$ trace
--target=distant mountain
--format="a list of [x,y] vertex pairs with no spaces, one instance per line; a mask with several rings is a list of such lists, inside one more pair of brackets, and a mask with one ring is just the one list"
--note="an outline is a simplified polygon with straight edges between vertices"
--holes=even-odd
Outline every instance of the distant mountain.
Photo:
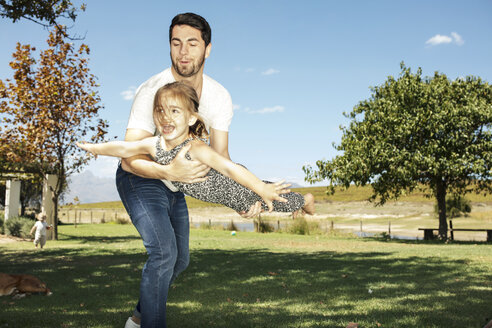
[[[115,180],[113,177],[109,177],[103,178],[95,176],[91,171],[87,170],[81,173],[73,175],[70,177],[68,185],[69,189],[64,196],[64,202],[67,203],[73,202],[74,198],[78,197],[80,203],[88,203],[112,201],[118,201],[120,198],[116,189]],[[291,182],[286,182],[291,184],[290,188],[301,188],[304,186]]]
[[90,171],[87,170],[79,174],[72,175],[69,179],[68,188],[70,189],[65,193],[64,202],[67,203],[73,202],[74,197],[78,197],[80,203],[87,203],[111,201],[118,201],[120,198],[116,189],[115,181],[114,177],[107,177],[105,178],[97,177]]
[[289,183],[292,185],[288,188],[303,188],[304,186],[298,184],[293,182],[287,182],[285,183]]

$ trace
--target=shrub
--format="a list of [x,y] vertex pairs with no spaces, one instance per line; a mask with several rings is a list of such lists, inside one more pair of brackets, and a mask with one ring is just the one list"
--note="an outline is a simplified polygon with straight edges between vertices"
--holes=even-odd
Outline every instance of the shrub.
[[269,233],[274,231],[275,230],[273,225],[269,224],[269,223],[264,221],[259,218],[259,219],[254,221],[255,232],[256,231],[262,233]]
[[0,234],[4,234],[4,212],[0,212]]
[[224,226],[221,224],[214,224],[210,221],[206,222],[201,222],[198,227],[198,229],[211,230],[219,231],[224,230]]
[[[446,213],[448,218],[454,218],[462,216],[467,216],[471,211],[471,202],[464,197],[456,194],[446,198]],[[435,212],[438,213],[438,208],[436,204],[435,208]]]
[[239,230],[235,224],[233,220],[231,220],[229,224],[226,226],[225,230],[232,231],[237,231]]
[[27,238],[30,236],[30,231],[33,225],[34,225],[34,221],[28,218],[24,217],[14,217],[16,218],[11,218],[5,222],[5,230],[6,234],[18,237]]
[[207,230],[211,230],[212,226],[210,223],[206,222],[200,222],[197,228],[200,229]]
[[116,223],[119,224],[129,224],[131,223],[130,219],[123,217],[117,217],[116,219]]
[[304,217],[297,217],[293,222],[288,228],[288,230],[290,233],[302,235],[309,235],[309,227],[308,223]]
[[317,222],[309,222],[303,217],[297,217],[293,222],[292,224],[288,226],[287,231],[290,233],[302,235],[308,235],[316,233],[321,233],[321,229],[319,223]]

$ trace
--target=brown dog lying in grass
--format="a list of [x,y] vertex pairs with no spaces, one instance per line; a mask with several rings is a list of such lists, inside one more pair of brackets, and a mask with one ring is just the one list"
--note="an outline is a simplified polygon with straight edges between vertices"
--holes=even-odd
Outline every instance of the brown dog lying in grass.
[[0,273],[0,296],[12,295],[16,298],[21,298],[29,294],[34,293],[43,293],[48,296],[53,293],[47,288],[46,284],[41,281],[36,277],[31,275],[25,274],[12,274]]

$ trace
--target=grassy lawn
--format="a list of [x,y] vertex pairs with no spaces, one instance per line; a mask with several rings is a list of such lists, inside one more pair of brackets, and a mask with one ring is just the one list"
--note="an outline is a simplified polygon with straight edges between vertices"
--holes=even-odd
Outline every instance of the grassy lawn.
[[[179,278],[170,293],[168,308],[168,327],[345,327],[350,322],[357,322],[362,327],[481,327],[492,318],[492,244],[459,242],[444,244],[418,241],[385,241],[374,239],[360,239],[344,235],[299,236],[282,233],[263,234],[240,232],[234,237],[228,231],[191,230],[191,265]],[[69,225],[60,226],[60,241],[49,241],[44,251],[36,251],[30,241],[0,244],[0,267],[2,272],[34,274],[46,282],[54,294],[50,297],[34,295],[17,301],[5,296],[0,299],[0,327],[123,327],[137,300],[141,270],[146,259],[145,251],[137,233],[131,225],[97,224],[73,226]]]

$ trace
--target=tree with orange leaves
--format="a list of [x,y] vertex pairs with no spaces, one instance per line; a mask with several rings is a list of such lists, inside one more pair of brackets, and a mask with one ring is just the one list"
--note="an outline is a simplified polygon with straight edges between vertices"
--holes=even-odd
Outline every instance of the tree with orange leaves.
[[34,47],[18,44],[13,55],[14,60],[10,64],[14,72],[13,79],[0,80],[0,137],[2,141],[0,145],[0,156],[19,167],[28,167],[44,176],[54,174],[58,176],[58,181],[53,191],[55,223],[54,235],[57,239],[58,200],[66,185],[67,177],[71,174],[80,170],[89,160],[74,143],[79,140],[89,139],[93,142],[102,141],[108,127],[107,122],[97,117],[98,113],[103,107],[100,103],[95,76],[89,72],[88,63],[89,47],[83,44],[76,50],[73,44],[65,42],[67,36],[66,29],[56,27],[51,31],[47,41],[49,48],[40,52],[39,63],[33,57]]

